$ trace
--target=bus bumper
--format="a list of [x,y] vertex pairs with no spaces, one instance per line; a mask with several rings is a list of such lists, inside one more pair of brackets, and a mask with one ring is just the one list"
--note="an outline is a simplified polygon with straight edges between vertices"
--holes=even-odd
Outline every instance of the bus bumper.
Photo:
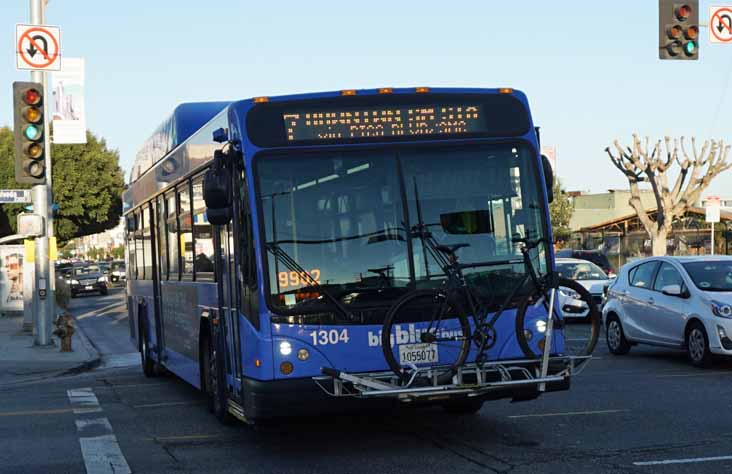
[[[537,361],[509,361],[489,364],[481,368],[480,380],[475,380],[476,368],[469,366],[459,372],[452,384],[413,387],[396,384],[394,374],[390,372],[351,374],[329,370],[324,371],[327,375],[312,378],[268,381],[244,379],[244,409],[247,418],[255,420],[267,418],[329,414],[363,413],[373,409],[380,410],[409,406],[433,405],[461,399],[493,400],[510,399],[515,402],[535,399],[543,393],[569,390],[572,376],[577,373],[589,359],[573,360],[556,358],[552,360],[546,377],[536,377]],[[499,374],[498,380],[488,374]]]

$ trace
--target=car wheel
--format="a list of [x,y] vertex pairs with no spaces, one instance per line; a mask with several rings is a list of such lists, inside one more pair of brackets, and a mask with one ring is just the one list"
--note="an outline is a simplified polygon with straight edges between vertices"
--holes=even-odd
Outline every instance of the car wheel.
[[701,367],[707,366],[711,360],[712,355],[709,349],[709,344],[707,335],[703,325],[698,322],[693,322],[687,330],[686,339],[687,353],[691,362],[694,366]]
[[612,354],[619,355],[623,355],[628,353],[631,347],[630,343],[626,339],[619,319],[615,314],[609,316],[606,328],[606,340],[608,348]]

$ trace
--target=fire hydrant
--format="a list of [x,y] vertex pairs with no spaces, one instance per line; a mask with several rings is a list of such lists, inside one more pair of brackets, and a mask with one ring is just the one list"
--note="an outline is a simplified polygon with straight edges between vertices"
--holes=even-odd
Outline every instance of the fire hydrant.
[[61,340],[61,352],[72,352],[72,337],[75,331],[73,317],[68,313],[62,313],[55,319],[54,324],[57,328],[52,332]]

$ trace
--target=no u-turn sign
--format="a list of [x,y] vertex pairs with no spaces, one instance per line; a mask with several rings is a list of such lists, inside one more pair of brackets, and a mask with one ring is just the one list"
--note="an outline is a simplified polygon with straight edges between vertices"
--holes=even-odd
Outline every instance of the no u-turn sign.
[[29,25],[17,24],[16,29],[16,63],[17,69],[32,70],[60,70],[60,27],[41,25]]

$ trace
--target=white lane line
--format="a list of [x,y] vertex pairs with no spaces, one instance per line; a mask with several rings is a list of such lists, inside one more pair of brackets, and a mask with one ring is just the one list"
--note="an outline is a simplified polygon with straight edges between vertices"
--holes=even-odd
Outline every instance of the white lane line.
[[114,435],[101,435],[103,436],[80,438],[79,440],[87,474],[131,474],[131,471]]
[[101,411],[98,400],[92,389],[87,387],[88,388],[83,388],[67,390],[68,397],[73,409],[76,414],[97,412]]
[[77,431],[81,432],[90,428],[95,428],[103,430],[108,434],[111,434],[113,431],[110,423],[107,418],[96,418],[94,419],[80,419],[76,420]]
[[633,465],[640,466],[660,465],[677,464],[697,463],[704,462],[721,461],[728,460],[732,460],[732,455],[725,455],[727,456],[704,457],[697,458],[675,459],[652,461],[633,462]]
[[626,412],[631,411],[626,409],[613,409],[611,410],[581,411],[573,412],[566,412],[550,413],[536,414],[514,415],[507,417],[512,419],[521,418],[547,417],[560,416],[570,416],[587,415],[604,414],[608,414]]
[[[94,433],[105,433],[99,436],[82,436],[78,438],[87,474],[132,474],[129,466],[122,453],[108,418],[88,418],[82,417],[75,420],[77,430],[81,435],[85,432]],[[101,413],[102,409],[94,393],[91,388],[81,388],[67,391],[70,402],[74,407],[74,412],[78,414],[97,412]]]
[[670,377],[690,377],[709,376],[728,375],[732,375],[732,372],[728,371],[725,372],[719,371],[715,372],[697,372],[691,373],[673,374],[657,375],[657,377],[661,377],[665,378]]

